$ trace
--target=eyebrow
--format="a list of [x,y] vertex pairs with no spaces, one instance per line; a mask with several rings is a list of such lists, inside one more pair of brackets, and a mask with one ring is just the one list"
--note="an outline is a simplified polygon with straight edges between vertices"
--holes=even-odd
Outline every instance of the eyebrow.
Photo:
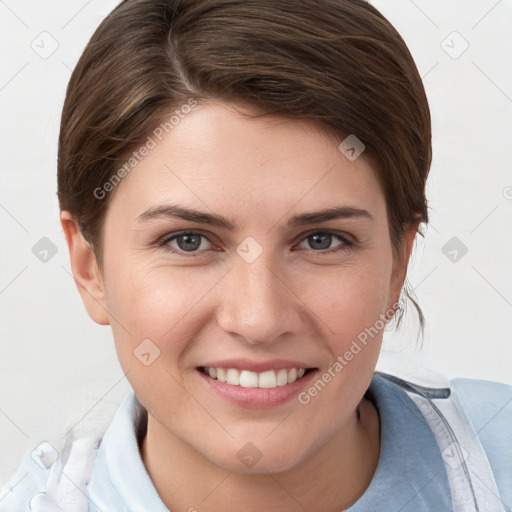
[[[236,225],[228,219],[220,215],[208,213],[176,205],[161,205],[151,207],[137,217],[137,221],[142,223],[161,218],[180,218],[184,220],[220,227],[234,232],[236,229]],[[301,226],[338,219],[357,218],[365,218],[374,222],[374,217],[366,210],[349,206],[340,206],[318,211],[303,213],[292,217],[288,220],[287,225],[289,227]]]

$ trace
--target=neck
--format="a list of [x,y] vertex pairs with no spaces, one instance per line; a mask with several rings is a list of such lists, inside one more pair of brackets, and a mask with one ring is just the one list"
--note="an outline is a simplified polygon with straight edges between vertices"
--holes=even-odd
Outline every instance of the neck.
[[372,403],[362,399],[358,410],[354,412],[341,430],[315,454],[288,471],[272,474],[241,474],[222,468],[205,459],[188,445],[174,436],[149,415],[147,432],[141,447],[142,458],[160,497],[169,510],[199,510],[203,512],[233,512],[241,510],[252,512],[267,510],[282,512],[295,512],[305,510],[324,512],[336,512],[347,508],[357,501],[369,485],[377,466],[380,449],[380,430],[378,414]]

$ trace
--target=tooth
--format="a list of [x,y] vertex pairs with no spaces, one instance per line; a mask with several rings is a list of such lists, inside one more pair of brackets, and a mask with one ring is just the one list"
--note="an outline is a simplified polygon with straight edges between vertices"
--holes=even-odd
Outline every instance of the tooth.
[[288,372],[287,381],[287,383],[290,384],[296,381],[297,379],[297,369],[293,368]]
[[277,376],[277,386],[283,386],[287,384],[288,382],[287,375],[288,373],[286,369],[282,369],[278,371]]
[[246,370],[241,370],[239,382],[241,387],[256,388],[258,387],[258,374],[254,372]]
[[277,385],[275,372],[272,370],[268,370],[270,371],[263,372],[259,374],[259,388],[275,388]]
[[226,379],[226,383],[233,385],[240,385],[240,372],[236,369],[230,368],[227,370]]
[[299,369],[295,368],[290,369],[270,370],[260,373],[247,370],[239,370],[235,368],[211,368],[209,367],[204,370],[210,377],[222,382],[237,386],[248,388],[273,388],[290,384],[303,377],[306,371],[303,367]]

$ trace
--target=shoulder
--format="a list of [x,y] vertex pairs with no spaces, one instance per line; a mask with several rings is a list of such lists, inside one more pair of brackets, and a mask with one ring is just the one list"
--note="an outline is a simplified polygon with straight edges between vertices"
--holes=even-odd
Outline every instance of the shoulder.
[[465,378],[441,379],[436,383],[431,380],[427,383],[419,378],[414,380],[407,380],[397,376],[380,372],[376,372],[377,376],[400,388],[410,396],[419,395],[435,401],[439,404],[444,401],[450,401],[456,403],[466,422],[470,424],[486,452],[493,457],[493,462],[504,459],[508,462],[507,467],[512,467],[512,443],[511,439],[512,425],[512,385],[493,381]]
[[504,383],[482,380],[457,378],[450,381],[450,387],[453,394],[460,404],[487,454],[492,457],[491,463],[504,459],[509,462],[509,467],[512,468],[512,386]]
[[31,456],[31,452],[26,452],[22,458],[16,470],[12,475],[8,482],[0,488],[0,512],[12,512],[17,511],[24,512],[30,510],[29,502],[32,497],[45,490],[46,482],[48,474],[47,468],[39,466]]
[[7,483],[0,490],[0,512],[45,512],[49,510],[67,510],[71,509],[77,512],[87,512],[88,506],[86,487],[102,436],[94,433],[76,438],[67,438],[61,443],[44,441],[40,443],[33,449],[25,453],[16,470]]
[[487,431],[491,431],[496,429],[500,425],[506,424],[510,425],[512,421],[512,385],[498,382],[483,380],[460,378],[450,380],[450,387],[455,396],[456,395],[462,406],[467,413],[476,431],[483,434]]
[[[460,466],[481,475],[473,481],[477,485],[487,477],[488,489],[495,489],[495,497],[499,495],[502,503],[512,508],[512,386],[499,382],[462,378],[448,379],[442,376],[433,379],[433,373],[422,375],[421,371],[415,378],[410,377],[406,379],[393,375],[377,372],[378,376],[394,386],[394,393],[401,393],[414,401],[432,429],[446,464],[449,476],[454,466]],[[463,452],[455,454],[451,460],[450,444],[454,438],[459,440],[455,443]],[[456,486],[459,477],[455,477],[451,483]]]
[[512,507],[512,386],[504,383],[482,380],[458,378],[450,381],[452,392],[459,402],[474,430],[485,452],[492,470],[503,501]]

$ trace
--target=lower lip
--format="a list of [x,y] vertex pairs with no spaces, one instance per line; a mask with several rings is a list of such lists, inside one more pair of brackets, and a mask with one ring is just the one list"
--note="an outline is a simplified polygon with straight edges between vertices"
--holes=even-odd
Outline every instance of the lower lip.
[[282,404],[297,396],[310,382],[316,374],[317,370],[310,371],[301,378],[290,384],[273,388],[246,388],[221,382],[206,375],[199,370],[196,370],[199,376],[206,385],[213,391],[225,399],[239,406],[254,409],[269,409]]

